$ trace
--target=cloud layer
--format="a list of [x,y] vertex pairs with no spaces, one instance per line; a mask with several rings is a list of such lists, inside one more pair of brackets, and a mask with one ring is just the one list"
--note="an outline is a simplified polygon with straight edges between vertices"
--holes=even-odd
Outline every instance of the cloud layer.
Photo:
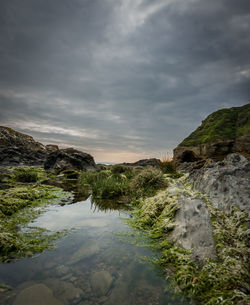
[[246,0],[154,0],[53,0],[3,0],[0,5],[0,123],[30,134],[43,143],[54,143],[64,146],[73,146],[93,154],[98,161],[127,161],[150,156],[162,157],[169,152],[185,137],[210,113],[220,108],[238,106],[248,103],[250,94],[250,2]]

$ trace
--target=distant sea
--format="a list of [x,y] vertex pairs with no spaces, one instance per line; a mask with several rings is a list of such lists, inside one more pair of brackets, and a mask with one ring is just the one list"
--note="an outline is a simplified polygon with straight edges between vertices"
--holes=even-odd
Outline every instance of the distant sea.
[[96,164],[110,165],[113,165],[118,164],[120,163],[114,162],[96,162]]

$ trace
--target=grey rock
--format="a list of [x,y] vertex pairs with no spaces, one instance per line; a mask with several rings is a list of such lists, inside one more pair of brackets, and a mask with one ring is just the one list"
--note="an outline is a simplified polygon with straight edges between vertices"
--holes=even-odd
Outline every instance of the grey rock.
[[92,289],[94,293],[97,297],[105,296],[107,294],[111,287],[113,282],[113,278],[112,277],[108,271],[102,271],[98,272],[95,272],[91,274],[90,281]]
[[222,162],[209,162],[200,169],[190,171],[189,179],[194,185],[194,189],[209,195],[211,203],[217,208],[221,210],[230,211],[231,208],[236,205],[242,210],[249,214],[250,210],[250,161],[241,155],[237,154],[229,154]]
[[212,225],[210,215],[205,203],[202,199],[196,198],[191,198],[184,195],[180,193],[180,196],[176,199],[180,207],[176,214],[174,222],[175,226],[169,237],[173,242],[180,245],[184,248],[188,250],[192,250],[192,255],[195,260],[202,262],[208,258],[216,258],[215,244],[214,240],[213,235]]
[[13,305],[63,305],[63,303],[62,303],[53,296],[52,292],[48,287],[43,284],[37,284],[26,288],[19,293],[14,301]]

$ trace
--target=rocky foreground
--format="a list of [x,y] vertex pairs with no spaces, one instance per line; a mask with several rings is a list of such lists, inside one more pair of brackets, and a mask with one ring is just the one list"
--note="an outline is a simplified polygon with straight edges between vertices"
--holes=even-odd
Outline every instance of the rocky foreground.
[[[250,105],[221,110],[210,115],[199,128],[183,141],[174,151],[174,159],[180,173],[176,172],[173,162],[162,162],[157,159],[142,160],[133,163],[107,167],[97,167],[92,156],[74,149],[61,149],[53,145],[44,145],[35,141],[32,137],[16,132],[8,127],[0,127],[0,165],[6,166],[21,165],[43,166],[48,173],[53,173],[62,177],[65,173],[75,176],[74,171],[81,172],[80,186],[92,188],[92,198],[122,200],[128,202],[134,207],[131,225],[145,231],[153,239],[152,246],[160,250],[161,256],[156,261],[173,280],[177,286],[189,296],[204,305],[225,304],[245,305],[250,303],[249,262],[250,253],[249,246],[250,181]],[[35,285],[31,291],[28,287],[18,297],[15,304],[23,304],[33,290],[46,295],[49,304],[54,302],[49,286]],[[80,254],[81,250],[71,258],[73,263]]]

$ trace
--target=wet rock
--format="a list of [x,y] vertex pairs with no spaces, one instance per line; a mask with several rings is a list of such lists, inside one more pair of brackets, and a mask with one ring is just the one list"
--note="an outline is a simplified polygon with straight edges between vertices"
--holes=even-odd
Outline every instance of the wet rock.
[[70,266],[71,265],[75,264],[96,254],[99,250],[99,246],[94,242],[88,242],[90,243],[86,243],[80,248],[75,252],[69,261]]
[[13,305],[62,305],[64,304],[62,303],[53,296],[52,291],[48,287],[43,284],[38,284],[31,286],[23,290],[19,293],[14,301]]
[[113,282],[113,278],[112,277],[108,271],[102,271],[98,272],[95,272],[91,274],[90,281],[92,289],[95,295],[99,297],[104,296],[107,294],[111,287]]
[[66,170],[79,170],[83,171],[92,170],[97,170],[97,167],[94,160],[92,156],[86,153],[76,150],[72,148],[68,148],[66,149],[60,149],[53,152],[49,154],[44,165],[45,170],[48,171],[55,171],[56,173],[60,173]]

